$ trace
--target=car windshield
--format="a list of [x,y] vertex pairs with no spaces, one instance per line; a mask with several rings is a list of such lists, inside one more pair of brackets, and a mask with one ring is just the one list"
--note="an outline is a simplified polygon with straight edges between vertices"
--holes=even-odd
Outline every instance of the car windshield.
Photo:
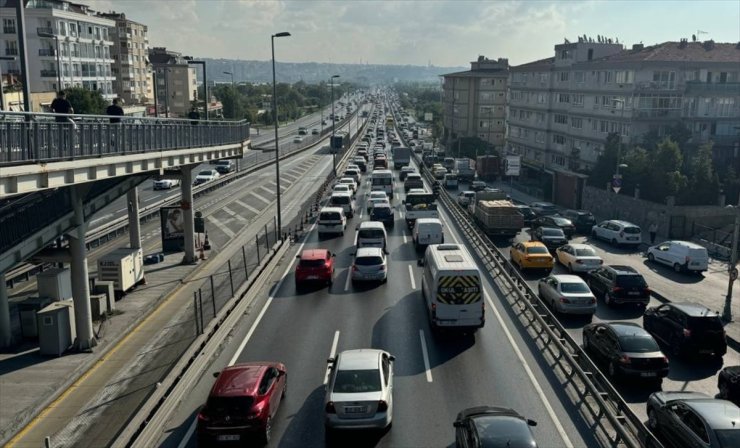
[[555,237],[564,237],[564,233],[559,229],[546,228],[542,229],[542,233],[544,236]]
[[333,205],[345,205],[350,204],[350,197],[348,196],[332,196],[330,202]]
[[638,275],[623,275],[618,277],[617,282],[619,286],[631,288],[631,287],[644,288],[647,286],[642,276]]
[[524,447],[533,446],[533,437],[526,422],[518,418],[506,416],[486,416],[473,419],[481,448],[492,448],[508,446],[517,447]]
[[619,338],[620,346],[624,352],[643,353],[655,352],[660,351],[660,349],[655,340],[649,336],[643,336],[634,335],[630,336],[623,336]]
[[337,212],[321,212],[319,218],[320,221],[338,221],[342,218],[340,218],[340,214]]
[[716,430],[715,433],[717,437],[720,447],[725,448],[731,448],[740,447],[740,429],[725,429],[723,430]]
[[597,255],[594,249],[590,248],[581,248],[575,250],[576,256],[585,257],[597,256]]
[[372,212],[371,216],[387,216],[391,214],[392,214],[390,207],[375,207]]
[[361,229],[358,233],[358,237],[361,238],[374,239],[383,238],[384,234],[383,230],[379,229]]
[[625,227],[624,229],[624,233],[629,234],[637,234],[641,233],[641,229],[639,227],[635,227],[629,226],[631,227]]
[[376,392],[381,390],[381,383],[380,372],[377,370],[339,370],[336,374],[333,391],[335,393],[357,393]]
[[553,220],[557,225],[569,225],[572,223],[567,219],[554,217]]
[[560,288],[561,292],[566,293],[589,293],[590,291],[589,287],[585,283],[579,282],[565,282],[560,284]]
[[547,254],[549,253],[547,248],[539,246],[534,246],[536,247],[531,247],[527,248],[527,253],[530,254]]
[[252,396],[238,396],[226,397],[212,396],[207,399],[206,407],[211,415],[215,417],[232,416],[242,416],[248,413],[254,401]]
[[325,260],[319,259],[301,259],[300,262],[300,266],[303,267],[320,267],[324,266],[325,262]]
[[210,171],[202,171],[200,172],[199,172],[198,176],[211,176],[212,174],[212,172]]
[[363,256],[355,258],[355,265],[364,266],[375,266],[383,264],[383,259],[379,256]]

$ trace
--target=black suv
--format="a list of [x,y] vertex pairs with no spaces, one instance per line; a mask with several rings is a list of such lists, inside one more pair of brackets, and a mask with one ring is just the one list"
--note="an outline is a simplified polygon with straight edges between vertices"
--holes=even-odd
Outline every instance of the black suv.
[[531,234],[533,240],[542,242],[552,253],[558,248],[568,243],[567,238],[561,229],[550,227],[537,227]]
[[718,357],[722,357],[727,351],[727,344],[723,325],[718,314],[700,304],[686,302],[682,303],[669,303],[647,309],[643,317],[643,327],[659,341],[665,344],[674,356],[713,354]]
[[561,214],[573,222],[576,232],[583,234],[590,234],[593,226],[596,225],[596,220],[592,213],[588,211],[584,210],[567,210]]
[[541,216],[534,219],[531,226],[538,227],[560,228],[568,239],[572,238],[575,233],[576,228],[570,220],[559,215],[552,215],[548,216]]
[[650,290],[644,278],[633,267],[618,265],[607,265],[592,271],[588,272],[587,282],[594,295],[598,297],[602,297],[606,305],[633,303],[643,305],[647,305],[650,300]]

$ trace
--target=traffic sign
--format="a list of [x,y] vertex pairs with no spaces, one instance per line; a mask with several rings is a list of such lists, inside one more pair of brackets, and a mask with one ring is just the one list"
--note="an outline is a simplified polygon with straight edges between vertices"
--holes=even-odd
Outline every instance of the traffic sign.
[[505,176],[519,176],[521,167],[521,156],[506,156],[505,163]]
[[612,184],[612,188],[614,192],[618,194],[622,187],[622,176],[618,174],[614,174],[616,175],[613,175]]

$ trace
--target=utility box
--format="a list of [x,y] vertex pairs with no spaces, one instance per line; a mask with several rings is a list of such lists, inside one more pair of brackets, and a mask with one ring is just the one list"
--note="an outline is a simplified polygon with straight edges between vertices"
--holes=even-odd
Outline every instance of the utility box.
[[102,281],[96,280],[93,287],[91,292],[94,294],[102,294],[106,295],[106,307],[107,311],[111,311],[115,309],[115,292],[114,283],[111,281]]
[[99,320],[107,311],[107,296],[104,294],[91,294],[90,297],[91,308],[92,320]]
[[46,307],[53,302],[53,299],[46,297],[31,297],[18,304],[21,326],[21,333],[24,338],[30,338],[34,339],[38,337],[37,312]]
[[103,281],[113,281],[115,293],[119,298],[144,279],[143,260],[143,254],[142,249],[121,248],[113,251],[105,255],[98,260],[98,280]]
[[49,297],[58,300],[65,300],[73,297],[71,283],[70,269],[52,268],[39,273],[36,276],[38,288],[38,293],[40,297]]
[[76,337],[76,332],[73,300],[69,299],[52,303],[38,312],[39,353],[42,355],[55,356],[60,356],[66,352],[73,344]]

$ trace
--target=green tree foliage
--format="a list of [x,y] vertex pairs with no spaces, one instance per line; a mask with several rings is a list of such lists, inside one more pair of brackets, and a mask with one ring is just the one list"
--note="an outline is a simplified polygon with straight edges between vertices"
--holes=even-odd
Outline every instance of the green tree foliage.
[[712,141],[699,147],[697,153],[689,162],[688,173],[688,187],[682,193],[680,202],[687,204],[707,204],[715,202],[720,189],[719,182],[719,176],[714,169],[712,154]]
[[71,104],[74,110],[75,114],[84,114],[103,115],[109,103],[104,99],[99,91],[93,91],[78,87],[72,87],[65,90],[67,99]]

